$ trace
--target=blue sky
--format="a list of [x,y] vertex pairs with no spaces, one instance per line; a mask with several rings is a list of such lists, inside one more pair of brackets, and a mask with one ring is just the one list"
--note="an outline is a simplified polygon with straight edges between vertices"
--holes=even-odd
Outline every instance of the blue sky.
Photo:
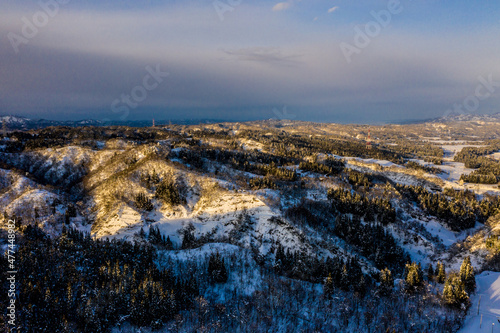
[[[0,15],[0,114],[14,114],[35,118],[64,119],[202,119],[247,120],[280,117],[325,122],[344,122],[371,123],[440,117],[458,105],[460,112],[485,113],[500,112],[500,87],[495,86],[487,98],[473,99],[482,77],[500,83],[500,3],[496,1],[382,1],[324,0],[256,1],[237,0],[149,1],[71,1],[41,0],[52,5],[43,9],[39,1],[6,1]],[[386,19],[382,23],[375,21],[373,11]],[[359,30],[366,35],[359,45]],[[155,78],[150,76],[155,70],[161,74]],[[34,25],[36,32],[31,31],[27,25]],[[346,45],[351,52],[346,57]]]

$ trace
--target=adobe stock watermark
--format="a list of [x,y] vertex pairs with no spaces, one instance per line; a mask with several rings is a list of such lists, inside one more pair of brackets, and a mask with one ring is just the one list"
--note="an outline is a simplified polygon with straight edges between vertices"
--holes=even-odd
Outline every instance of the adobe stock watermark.
[[142,83],[132,88],[129,94],[124,93],[118,98],[113,101],[111,105],[111,109],[113,113],[120,113],[121,115],[120,120],[124,120],[128,117],[130,110],[135,108],[148,97],[148,93],[154,90],[163,82],[165,77],[169,76],[169,72],[162,72],[158,63],[154,69],[150,66],[146,66],[145,69],[147,73],[142,79]]
[[16,284],[16,279],[17,271],[15,262],[16,260],[16,239],[15,220],[8,220],[7,223],[8,233],[7,248],[6,253],[8,264],[8,270],[5,272],[7,276],[8,288],[7,294],[8,298],[7,307],[7,321],[10,327],[12,328],[16,327],[16,295],[17,291]]
[[212,3],[221,21],[224,21],[224,14],[227,12],[231,12],[244,1],[242,0],[226,0],[222,1],[220,0],[216,0]]
[[23,25],[21,29],[21,35],[10,31],[7,36],[16,54],[19,54],[19,45],[26,44],[38,35],[40,29],[44,27],[49,23],[50,19],[55,17],[59,12],[60,6],[68,4],[71,0],[42,0],[37,3],[41,9],[34,13],[30,19],[24,15],[21,19]]
[[359,55],[362,51],[364,49],[370,45],[371,41],[375,38],[391,23],[393,16],[401,13],[404,8],[399,0],[389,0],[387,4],[387,8],[379,11],[371,11],[370,15],[375,19],[365,24],[363,28],[356,26],[353,28],[355,33],[352,44],[344,42],[339,44],[341,50],[348,64],[352,63],[352,58],[355,54]]
[[281,111],[276,108],[273,108],[272,112],[275,114],[278,120],[294,120],[296,117],[296,115],[292,113],[289,113],[287,109],[287,106],[283,106],[282,110]]
[[489,74],[487,78],[480,76],[478,78],[479,83],[477,85],[473,93],[469,95],[460,103],[455,103],[452,109],[448,109],[443,115],[446,116],[452,114],[463,114],[467,113],[465,112],[472,113],[478,110],[480,106],[480,102],[485,100],[491,97],[495,92],[496,88],[500,88],[500,82],[493,80],[493,74]]

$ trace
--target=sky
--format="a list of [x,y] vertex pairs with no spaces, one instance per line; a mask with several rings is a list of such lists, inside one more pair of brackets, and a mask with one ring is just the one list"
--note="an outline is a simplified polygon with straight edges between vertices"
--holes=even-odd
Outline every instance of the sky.
[[496,0],[471,1],[459,0],[328,0],[251,1],[247,0],[126,0],[122,1],[94,0],[79,2],[72,0],[1,0],[0,25],[0,114],[59,120],[141,120],[154,118],[160,120],[211,119],[241,121],[273,118],[346,123],[381,123],[436,118],[452,113],[492,114],[500,111],[500,2]]

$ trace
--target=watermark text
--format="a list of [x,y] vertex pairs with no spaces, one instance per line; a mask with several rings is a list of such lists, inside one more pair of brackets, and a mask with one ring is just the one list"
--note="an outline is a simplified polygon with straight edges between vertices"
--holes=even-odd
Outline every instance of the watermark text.
[[22,23],[23,23],[20,34],[12,32],[8,32],[7,36],[16,54],[19,53],[19,47],[23,44],[28,44],[31,39],[35,38],[38,34],[40,29],[45,27],[49,23],[50,19],[55,17],[59,12],[60,6],[67,4],[71,1],[69,0],[40,0],[38,3],[40,9],[32,15],[31,19],[25,16],[21,18]]
[[7,308],[8,325],[12,327],[16,327],[16,294],[17,290],[16,285],[16,275],[17,273],[15,261],[16,247],[15,220],[8,220],[7,224],[8,230],[8,238],[7,242],[8,244],[6,253],[8,262],[8,271],[6,272],[8,284],[8,294],[7,294],[9,302]]

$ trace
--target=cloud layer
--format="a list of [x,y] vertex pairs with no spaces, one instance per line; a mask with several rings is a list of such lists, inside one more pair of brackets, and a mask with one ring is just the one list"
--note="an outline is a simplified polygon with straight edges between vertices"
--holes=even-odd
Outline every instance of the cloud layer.
[[[0,112],[47,118],[111,118],[120,116],[111,108],[113,101],[133,92],[137,95],[147,73],[146,66],[157,66],[170,73],[156,88],[146,91],[148,96],[129,109],[128,119],[175,119],[190,117],[238,120],[274,117],[271,109],[285,105],[297,119],[324,121],[353,121],[370,122],[434,117],[442,114],[455,103],[459,103],[474,91],[479,76],[491,75],[500,82],[500,69],[497,59],[500,49],[493,36],[499,29],[494,26],[484,26],[470,31],[443,29],[440,34],[411,25],[420,8],[407,7],[374,37],[368,37],[369,42],[348,64],[339,45],[345,43],[356,46],[358,30],[364,32],[365,24],[375,20],[369,12],[387,9],[386,1],[364,8],[343,8],[349,4],[338,2],[343,11],[317,21],[311,20],[322,13],[336,11],[327,3],[308,6],[305,2],[269,4],[232,1],[219,13],[212,6],[195,2],[167,4],[152,7],[103,9],[97,5],[82,8],[72,3],[63,6],[25,43],[19,44],[17,54],[8,37],[9,32],[23,37],[24,16],[30,23],[40,8],[32,4],[10,5],[0,16]],[[500,90],[490,98],[482,102],[477,112],[499,112]]]

